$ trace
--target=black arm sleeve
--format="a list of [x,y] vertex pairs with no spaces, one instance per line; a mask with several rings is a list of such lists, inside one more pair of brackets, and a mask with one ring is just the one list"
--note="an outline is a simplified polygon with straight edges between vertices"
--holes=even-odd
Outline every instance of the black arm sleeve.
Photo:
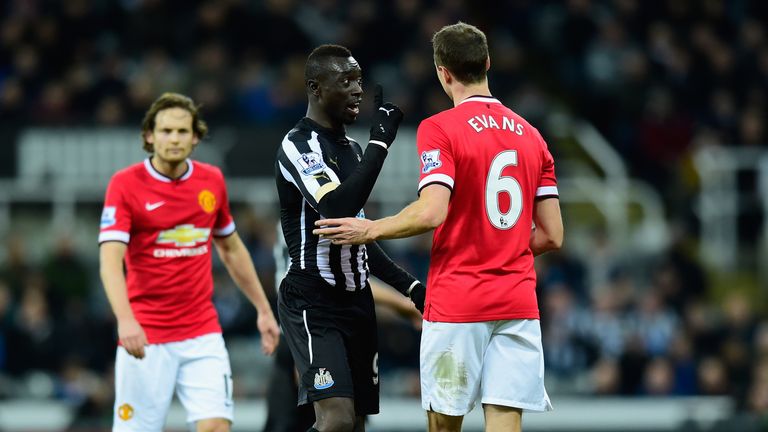
[[351,175],[344,180],[337,188],[324,195],[318,203],[318,209],[321,215],[332,218],[337,217],[351,217],[356,216],[366,202],[373,188],[387,155],[387,150],[377,144],[368,144],[360,162]]
[[413,283],[418,281],[416,278],[392,261],[389,256],[385,253],[377,243],[373,242],[365,245],[368,255],[368,263],[372,274],[397,290],[407,296],[407,292]]

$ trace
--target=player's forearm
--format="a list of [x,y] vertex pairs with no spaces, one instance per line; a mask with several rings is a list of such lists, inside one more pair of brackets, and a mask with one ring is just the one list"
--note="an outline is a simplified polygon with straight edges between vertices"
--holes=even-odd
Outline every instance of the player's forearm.
[[352,217],[357,215],[368,199],[387,155],[387,150],[378,145],[369,144],[363,156],[361,161],[351,175],[344,180],[337,188],[329,192],[319,199],[318,210],[325,217]]
[[535,257],[546,252],[561,249],[564,236],[564,229],[559,204],[559,200],[554,198],[546,198],[540,199],[535,202],[533,218],[534,220],[534,226],[529,245]]
[[374,221],[371,228],[371,235],[374,240],[393,239],[409,237],[424,233],[433,229],[440,225],[444,219],[444,214],[442,216],[428,207],[426,202],[422,200],[418,200],[405,207],[401,212],[394,216],[387,217]]
[[414,307],[412,302],[406,297],[391,287],[372,280],[370,283],[373,296],[377,305],[385,306],[395,311],[399,314],[405,316],[409,315]]
[[381,248],[377,243],[370,243],[365,246],[368,253],[368,263],[373,275],[394,288],[406,296],[408,291],[418,280],[413,276],[395,263]]
[[538,256],[549,251],[559,250],[562,245],[562,238],[559,239],[547,233],[542,229],[536,228],[533,233],[530,240],[530,248],[534,256]]
[[100,265],[100,275],[108,301],[115,316],[118,321],[126,319],[135,319],[134,315],[131,308],[127,292],[127,288],[122,266],[122,260],[116,262],[102,257]]

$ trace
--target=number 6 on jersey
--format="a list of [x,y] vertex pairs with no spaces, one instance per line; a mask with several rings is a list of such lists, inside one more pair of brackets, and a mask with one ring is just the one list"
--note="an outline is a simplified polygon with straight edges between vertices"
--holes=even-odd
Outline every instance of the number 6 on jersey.
[[[522,200],[522,189],[518,181],[514,177],[501,175],[507,166],[518,166],[518,158],[516,149],[508,151],[504,151],[496,155],[490,166],[485,191],[485,199],[486,215],[493,226],[502,230],[507,230],[515,226],[521,214],[523,205]],[[509,196],[510,202],[509,208],[506,212],[502,212],[500,206],[499,197],[502,192],[506,192]]]

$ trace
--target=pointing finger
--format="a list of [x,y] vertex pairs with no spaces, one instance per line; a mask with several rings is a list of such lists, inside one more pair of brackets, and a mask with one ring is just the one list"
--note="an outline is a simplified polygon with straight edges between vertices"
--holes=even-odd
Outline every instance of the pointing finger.
[[375,108],[377,109],[383,105],[383,89],[381,85],[376,83],[374,95],[374,100]]

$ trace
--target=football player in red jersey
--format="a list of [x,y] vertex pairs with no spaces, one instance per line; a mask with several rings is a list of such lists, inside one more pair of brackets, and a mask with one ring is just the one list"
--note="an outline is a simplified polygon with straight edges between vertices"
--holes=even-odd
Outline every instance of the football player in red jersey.
[[421,352],[422,407],[428,412],[429,431],[460,431],[463,418],[480,399],[484,409],[487,431],[520,431],[522,410],[546,411],[552,408],[544,386],[544,368],[533,256],[562,247],[563,231],[553,159],[542,136],[534,127],[491,95],[486,76],[490,63],[486,38],[481,30],[461,22],[439,30],[432,38],[437,77],[455,107],[423,120],[417,131],[417,147],[422,166],[418,199],[396,215],[375,221],[358,218],[317,220],[315,233],[338,244],[361,244],[376,240],[406,237],[435,229],[425,302]]
[[109,182],[100,225],[100,274],[109,301],[117,320],[119,341],[116,357],[114,431],[162,431],[174,390],[187,411],[187,421],[198,432],[228,432],[233,418],[231,369],[217,314],[212,302],[213,287],[211,245],[215,246],[229,274],[257,309],[262,350],[270,355],[279,342],[279,329],[248,252],[237,233],[230,211],[226,187],[222,173],[217,167],[189,159],[190,154],[208,131],[193,100],[183,95],[166,92],[152,104],[145,116],[142,128],[145,149],[150,155],[147,159],[117,172]]

